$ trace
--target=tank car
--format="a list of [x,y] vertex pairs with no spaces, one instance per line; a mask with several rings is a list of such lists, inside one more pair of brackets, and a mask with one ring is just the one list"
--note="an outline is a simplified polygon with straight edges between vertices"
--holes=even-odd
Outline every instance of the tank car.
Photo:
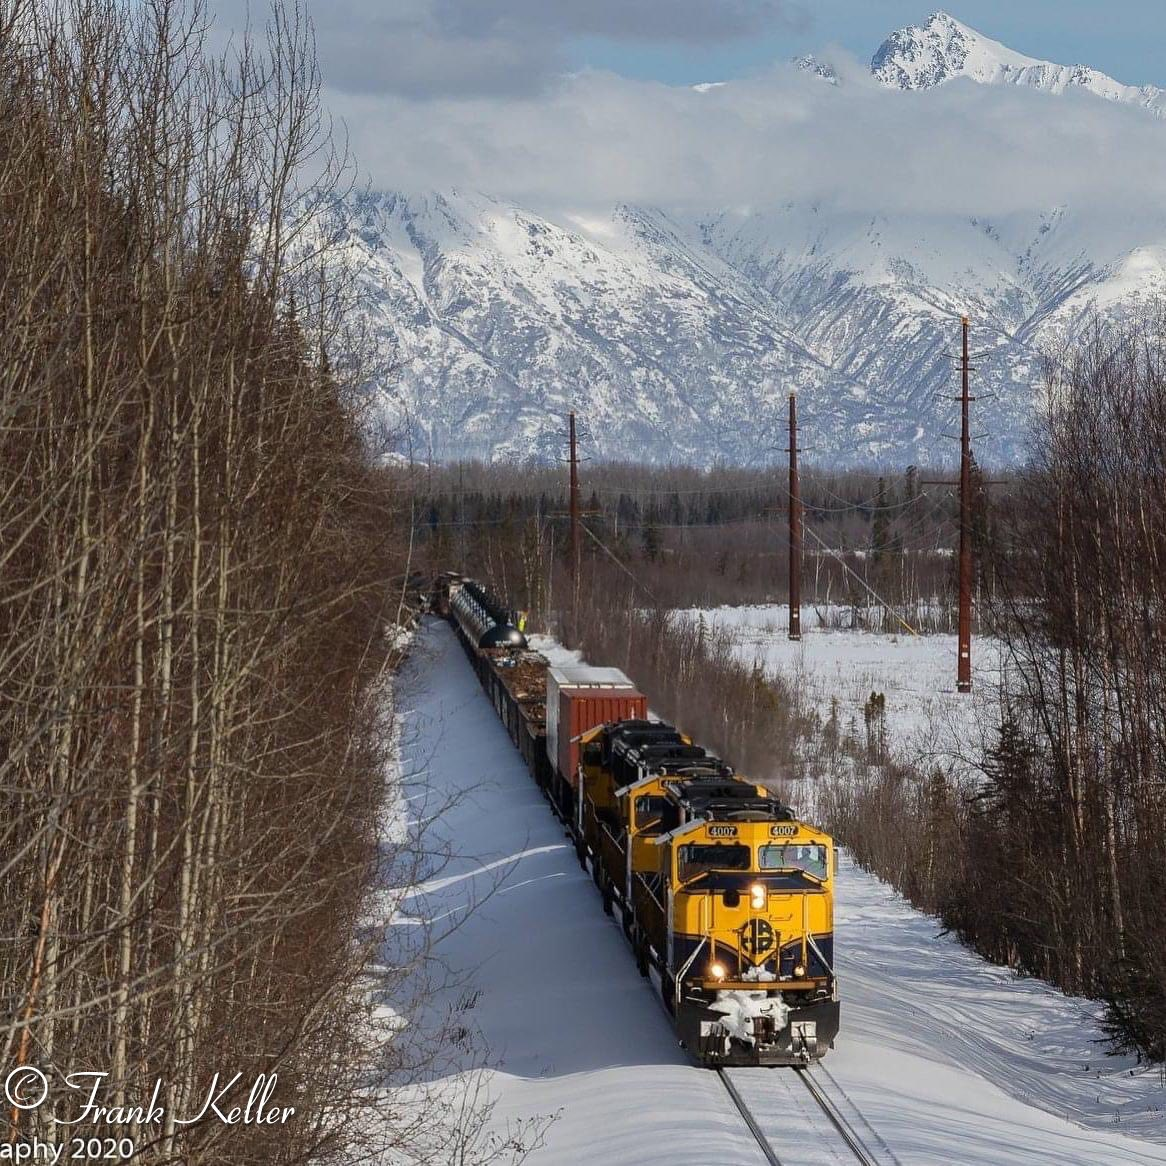
[[479,583],[467,579],[458,587],[450,600],[451,613],[468,641],[479,649],[505,649],[516,651],[527,648],[526,636],[518,629],[515,613],[510,611]]

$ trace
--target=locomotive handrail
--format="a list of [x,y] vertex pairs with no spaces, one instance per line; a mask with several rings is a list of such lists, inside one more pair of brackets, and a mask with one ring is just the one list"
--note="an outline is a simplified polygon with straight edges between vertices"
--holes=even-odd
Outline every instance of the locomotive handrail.
[[812,933],[807,928],[806,935],[808,944],[818,957],[830,978],[834,980],[836,977],[831,964],[826,959],[813,937]]

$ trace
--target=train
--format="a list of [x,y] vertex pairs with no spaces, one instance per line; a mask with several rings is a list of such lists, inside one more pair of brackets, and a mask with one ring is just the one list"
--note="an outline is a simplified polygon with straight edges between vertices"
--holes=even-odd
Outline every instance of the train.
[[521,617],[480,582],[447,572],[435,580],[430,609],[450,621],[480,682],[535,781],[572,840],[581,866],[592,874],[604,912],[618,915],[640,975],[658,977],[660,994],[681,1045],[704,1066],[806,1066],[832,1049],[840,1027],[840,994],[833,964],[835,847],[829,834],[800,819],[792,807],[672,726],[648,715],[648,699],[620,669],[582,664],[558,668],[529,646]]

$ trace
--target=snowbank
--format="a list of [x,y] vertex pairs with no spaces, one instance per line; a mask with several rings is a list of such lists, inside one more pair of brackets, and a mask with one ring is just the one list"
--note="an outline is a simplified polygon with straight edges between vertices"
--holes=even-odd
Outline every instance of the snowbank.
[[[603,915],[595,891],[480,690],[448,627],[428,620],[401,683],[401,765],[422,792],[408,795],[411,811],[437,797],[460,795],[460,801],[427,828],[434,852],[449,851],[449,861],[406,905],[418,917],[448,921],[438,954],[463,982],[448,1004],[487,1039],[498,1065],[488,1078],[496,1129],[533,1114],[558,1115],[530,1166],[657,1166],[756,1166],[758,1151],[714,1073],[694,1067],[677,1047],[656,991],[638,976],[619,928]],[[1103,1057],[1097,1007],[985,963],[844,858],[838,876],[836,957],[843,1002],[842,1032],[824,1064],[904,1166],[1095,1166],[1099,1163],[1166,1166],[1166,1096],[1160,1077],[1127,1059]]]

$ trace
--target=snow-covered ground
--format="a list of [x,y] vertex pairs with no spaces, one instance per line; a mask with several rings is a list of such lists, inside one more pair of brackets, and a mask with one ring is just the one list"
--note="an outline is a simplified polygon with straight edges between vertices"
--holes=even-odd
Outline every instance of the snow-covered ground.
[[[752,1166],[762,1158],[714,1073],[695,1068],[677,1047],[654,990],[639,978],[618,926],[603,915],[593,887],[482,693],[448,627],[430,619],[418,637],[412,660],[400,680],[401,765],[416,787],[408,804],[418,817],[427,798],[462,800],[430,825],[431,845],[454,855],[409,907],[418,916],[464,922],[443,939],[438,953],[481,994],[458,989],[466,1022],[478,1026],[498,1062],[489,1079],[496,1128],[534,1115],[557,1115],[532,1166],[574,1166],[578,1163]],[[837,946],[844,1026],[826,1066],[902,1166],[1166,1165],[1166,1095],[1159,1075],[1103,1054],[1096,1007],[983,963],[877,881],[843,861],[838,880]],[[798,1163],[798,1146],[787,1146],[785,1161]]]
[[[814,607],[802,607],[802,641],[788,640],[789,605],[765,605],[683,611],[683,617],[695,620],[702,616],[711,633],[729,638],[738,657],[792,681],[807,702],[825,720],[830,717],[832,699],[838,702],[839,728],[861,739],[864,731],[863,706],[873,692],[885,695],[887,736],[895,753],[918,760],[933,759],[956,765],[966,762],[986,732],[996,723],[1001,663],[999,645],[990,639],[973,638],[973,694],[956,693],[957,640],[953,634],[912,635],[906,628],[880,632],[822,627]],[[833,608],[826,613],[832,625],[842,613]]]

